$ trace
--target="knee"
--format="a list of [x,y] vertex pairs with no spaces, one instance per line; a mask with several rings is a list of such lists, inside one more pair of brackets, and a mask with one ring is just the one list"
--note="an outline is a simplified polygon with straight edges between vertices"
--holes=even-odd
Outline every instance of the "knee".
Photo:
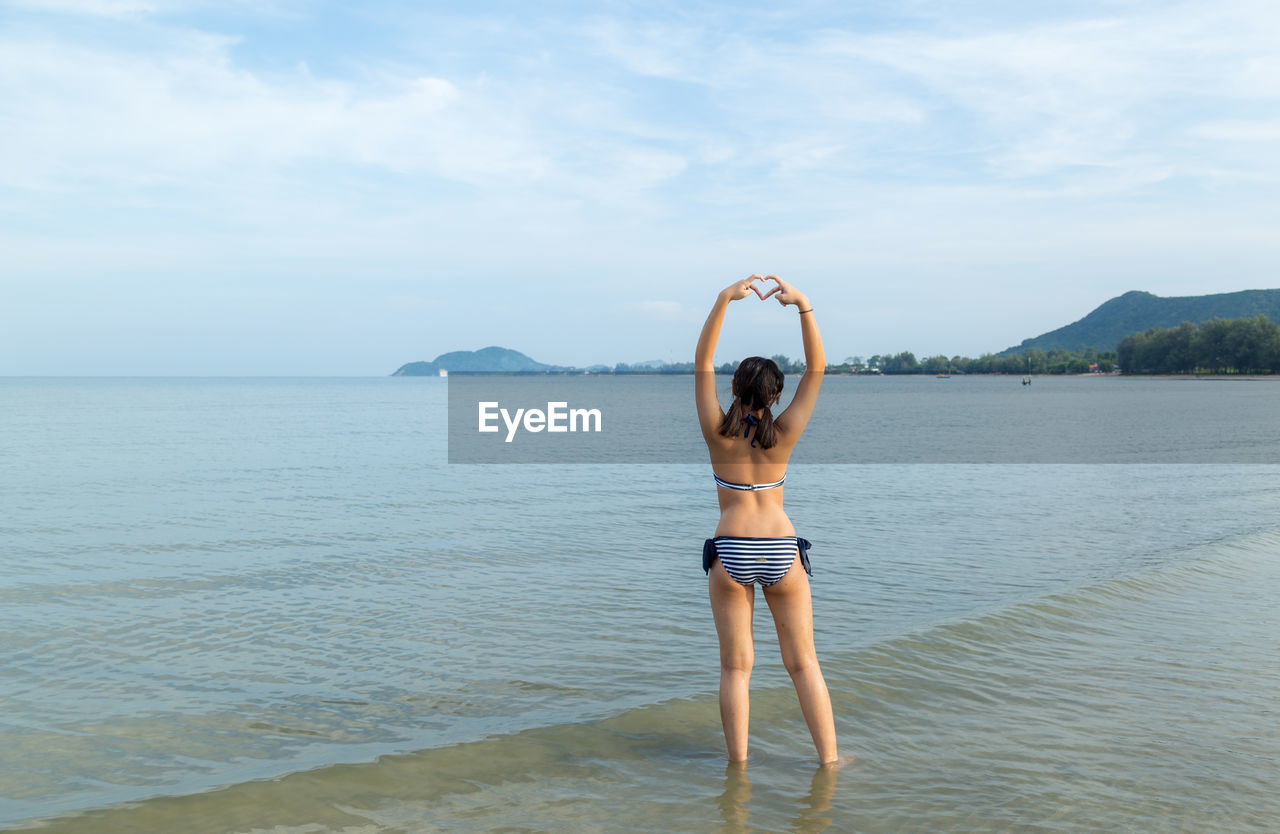
[[815,652],[802,652],[784,658],[784,665],[789,675],[793,678],[804,675],[819,668]]
[[720,661],[722,672],[726,672],[747,675],[751,673],[753,666],[753,651],[737,651],[728,653],[722,653]]

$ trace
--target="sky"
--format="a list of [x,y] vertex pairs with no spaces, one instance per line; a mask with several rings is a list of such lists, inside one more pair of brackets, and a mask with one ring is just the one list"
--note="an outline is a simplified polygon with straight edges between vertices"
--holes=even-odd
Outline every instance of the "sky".
[[[379,375],[444,352],[500,345],[560,365],[691,359],[700,326],[720,289],[749,273],[778,273],[810,296],[830,360],[895,352],[979,356],[1069,323],[1128,289],[1175,296],[1280,287],[1280,5],[1273,0],[994,2],[491,2],[295,2],[291,0],[0,0],[0,375]],[[715,361],[802,351],[794,309],[748,299],[731,306]]]

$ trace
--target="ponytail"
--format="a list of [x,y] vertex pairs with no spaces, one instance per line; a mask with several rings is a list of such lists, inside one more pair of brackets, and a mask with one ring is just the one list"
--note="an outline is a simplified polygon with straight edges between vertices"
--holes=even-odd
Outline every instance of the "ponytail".
[[[737,395],[722,421],[719,432],[722,436],[735,436],[740,432],[746,437],[750,437],[752,447],[772,448],[777,442],[777,432],[770,406],[780,395],[783,383],[783,375],[774,361],[760,357],[750,357],[742,362],[735,373],[734,380]],[[758,419],[753,412],[759,410],[763,412]]]

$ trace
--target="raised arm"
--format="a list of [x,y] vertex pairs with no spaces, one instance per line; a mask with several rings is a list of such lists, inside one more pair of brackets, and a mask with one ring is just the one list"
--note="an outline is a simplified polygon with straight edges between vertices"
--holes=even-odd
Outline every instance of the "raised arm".
[[731,285],[720,292],[703,326],[695,352],[695,396],[699,422],[705,438],[715,437],[725,413],[719,403],[715,386],[714,352],[719,336],[727,306],[731,301],[741,299],[754,292],[763,299],[755,283],[762,278],[758,275],[753,275]]
[[766,295],[775,295],[782,306],[795,305],[799,313],[806,368],[789,405],[775,421],[778,428],[783,434],[798,436],[807,424],[814,409],[826,366],[825,354],[812,306],[807,296],[788,283],[774,276],[767,276],[764,280],[776,282],[777,287]]

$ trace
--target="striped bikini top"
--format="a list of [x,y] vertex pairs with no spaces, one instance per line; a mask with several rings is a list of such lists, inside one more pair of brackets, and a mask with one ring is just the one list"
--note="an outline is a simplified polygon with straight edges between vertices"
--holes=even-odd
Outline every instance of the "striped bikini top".
[[717,485],[726,488],[743,491],[754,491],[775,488],[783,485],[786,478],[785,473],[782,478],[775,482],[758,484],[743,484],[726,481],[713,473],[713,477]]
[[[758,484],[743,484],[727,481],[712,473],[717,485],[725,488],[742,491],[754,491],[775,488],[783,485],[786,477],[784,473],[782,478],[775,482]],[[745,419],[746,427],[744,438],[750,435],[752,427],[757,426],[760,421],[752,414],[748,414]],[[753,437],[750,442],[752,447],[757,446]]]

